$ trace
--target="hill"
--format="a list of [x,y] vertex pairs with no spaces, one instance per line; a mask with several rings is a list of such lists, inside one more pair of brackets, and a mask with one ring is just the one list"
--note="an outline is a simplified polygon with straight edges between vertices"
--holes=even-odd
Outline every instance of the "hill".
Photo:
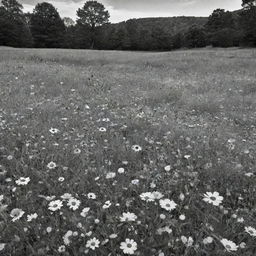
[[181,35],[187,31],[191,26],[195,25],[199,27],[205,25],[208,19],[207,17],[190,17],[180,16],[182,17],[153,18],[149,18],[131,19],[127,21],[115,24],[108,24],[102,27],[98,34],[98,42],[101,42],[96,48],[103,49],[112,49],[149,50],[168,50],[175,48],[175,44],[177,44],[180,39]]

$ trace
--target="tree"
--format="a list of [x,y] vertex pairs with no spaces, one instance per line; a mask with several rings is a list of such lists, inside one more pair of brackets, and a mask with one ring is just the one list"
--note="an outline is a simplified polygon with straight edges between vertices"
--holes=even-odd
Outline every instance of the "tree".
[[62,46],[65,32],[65,25],[58,12],[52,4],[45,2],[36,5],[30,20],[31,30],[32,34],[34,38],[34,46],[44,48],[58,48]]
[[217,9],[213,11],[213,13],[209,16],[208,21],[206,24],[206,28],[211,31],[215,31],[220,30],[226,28],[234,28],[235,24],[234,18],[231,12],[227,11],[227,12],[223,9]]
[[2,5],[0,8],[0,45],[4,45],[18,47],[28,47],[32,46],[32,37],[30,32],[29,27],[26,21],[25,16],[22,11],[23,6],[15,0],[2,0]]
[[77,15],[78,17],[77,21],[78,25],[86,27],[89,26],[91,34],[91,48],[94,48],[96,29],[101,26],[108,23],[109,21],[109,17],[110,17],[109,13],[105,8],[103,4],[99,3],[96,1],[87,1],[82,8],[77,10]]
[[242,5],[244,8],[240,14],[240,26],[242,27],[243,31],[243,43],[246,44],[254,46],[256,46],[256,1],[254,0],[243,0]]
[[256,1],[254,0],[242,0],[242,6],[245,7],[252,7],[256,5]]
[[64,17],[63,20],[65,27],[70,27],[75,25],[75,23],[72,19],[68,17]]
[[189,28],[189,29],[185,35],[185,46],[191,48],[205,47],[207,43],[206,37],[206,33],[204,28],[202,27],[196,26],[198,25],[193,25],[193,26]]

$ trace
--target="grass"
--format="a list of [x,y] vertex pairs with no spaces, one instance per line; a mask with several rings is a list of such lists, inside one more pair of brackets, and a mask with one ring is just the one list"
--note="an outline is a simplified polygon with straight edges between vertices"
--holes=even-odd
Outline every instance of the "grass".
[[[128,253],[138,255],[177,256],[256,255],[256,202],[255,198],[256,186],[256,110],[255,49],[210,49],[161,53],[116,52],[73,50],[44,50],[0,48],[0,253],[6,255],[121,255]],[[212,195],[206,192],[219,192]]]

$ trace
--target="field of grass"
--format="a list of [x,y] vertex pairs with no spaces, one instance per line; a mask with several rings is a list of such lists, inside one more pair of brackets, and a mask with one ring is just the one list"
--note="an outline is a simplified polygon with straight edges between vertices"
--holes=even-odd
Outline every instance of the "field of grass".
[[233,255],[256,256],[256,51],[251,49],[210,49],[161,53],[87,51],[81,50],[47,50],[0,48],[0,255],[11,256],[36,255],[67,255],[113,256],[133,254],[143,256],[218,256]]

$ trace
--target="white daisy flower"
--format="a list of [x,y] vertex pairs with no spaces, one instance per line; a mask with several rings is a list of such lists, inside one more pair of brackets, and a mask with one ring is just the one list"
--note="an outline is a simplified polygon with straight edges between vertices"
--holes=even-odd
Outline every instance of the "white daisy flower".
[[123,222],[129,222],[136,221],[137,217],[134,213],[126,212],[125,214],[124,212],[120,218],[120,221]]
[[86,246],[86,247],[92,249],[90,250],[94,250],[99,247],[100,241],[94,237],[94,238],[91,239],[87,241]]
[[107,172],[106,179],[112,179],[116,177],[116,173],[114,172],[109,172],[108,174]]
[[38,215],[37,213],[32,213],[34,214],[27,215],[27,221],[30,222],[34,219],[37,219]]
[[158,200],[162,198],[163,198],[164,195],[160,192],[156,191],[154,191],[153,194],[156,200]]
[[146,193],[142,193],[140,196],[141,200],[148,202],[152,202],[155,201],[155,197],[153,193],[149,192],[144,192]]
[[111,202],[110,201],[106,201],[103,206],[103,209],[106,209],[110,207],[111,206]]
[[101,132],[106,132],[108,130],[104,127],[100,127],[99,130]]
[[0,243],[0,251],[4,250],[6,244],[4,243]]
[[19,179],[15,181],[17,185],[25,186],[26,185],[30,182],[30,178],[28,177],[20,177]]
[[171,211],[175,209],[177,205],[173,200],[165,199],[161,199],[159,202],[159,203],[161,207],[162,208],[168,211]]
[[56,201],[51,201],[48,206],[48,209],[52,211],[56,211],[61,209],[63,205],[62,201],[58,200],[54,200]]
[[81,203],[81,201],[77,199],[73,198],[71,198],[68,200],[67,207],[68,205],[70,209],[74,210],[74,211],[78,209]]
[[245,232],[246,232],[253,237],[256,237],[256,229],[250,226],[246,227],[245,228]]
[[66,251],[66,249],[65,245],[61,245],[60,247],[59,245],[58,252],[62,253]]
[[47,166],[48,169],[55,169],[57,166],[55,162],[52,161],[48,163]]
[[173,233],[172,232],[172,229],[170,227],[166,226],[161,228],[160,227],[157,231],[157,234],[161,235],[165,232],[169,234]]
[[65,245],[70,245],[71,241],[69,238],[73,235],[73,232],[70,230],[69,229],[63,237],[63,241]]
[[12,218],[12,222],[16,222],[15,221],[20,219],[24,214],[25,213],[22,209],[16,208],[12,210],[10,214],[10,215]]
[[223,239],[220,241],[225,248],[228,252],[237,251],[239,247],[240,246],[238,246],[233,242],[229,240],[225,239]]
[[181,235],[181,240],[184,245],[188,247],[191,247],[192,246],[194,241],[192,237],[186,238],[188,237],[182,236]]
[[128,254],[130,255],[134,254],[137,249],[137,243],[132,239],[128,239],[128,238],[124,241],[126,242],[121,242],[120,247],[121,251],[122,249],[124,254]]
[[64,194],[60,197],[64,200],[68,200],[74,197],[69,193],[66,193]]
[[210,244],[213,242],[213,238],[209,236],[205,238],[204,237],[203,242],[205,245]]
[[221,196],[220,196],[218,192],[212,192],[214,193],[208,192],[207,191],[205,195],[204,193],[204,198],[202,199],[206,202],[215,206],[219,206],[222,202],[224,198]]
[[132,150],[136,152],[140,152],[142,150],[141,146],[137,145],[133,145],[132,148]]
[[87,207],[85,208],[84,208],[80,214],[82,217],[86,217],[90,209],[91,208]]
[[88,193],[87,195],[88,199],[96,199],[96,197],[95,193]]
[[120,174],[123,174],[125,171],[125,169],[123,168],[119,168],[117,172]]
[[60,131],[56,128],[52,128],[48,131],[52,134],[56,134]]

